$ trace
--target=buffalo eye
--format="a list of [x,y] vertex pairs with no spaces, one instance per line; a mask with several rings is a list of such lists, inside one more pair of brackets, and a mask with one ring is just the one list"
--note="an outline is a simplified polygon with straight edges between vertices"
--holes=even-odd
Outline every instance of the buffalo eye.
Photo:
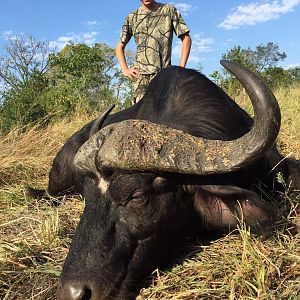
[[143,191],[135,191],[129,198],[126,206],[134,206],[134,207],[146,204],[148,202],[148,198],[147,194]]

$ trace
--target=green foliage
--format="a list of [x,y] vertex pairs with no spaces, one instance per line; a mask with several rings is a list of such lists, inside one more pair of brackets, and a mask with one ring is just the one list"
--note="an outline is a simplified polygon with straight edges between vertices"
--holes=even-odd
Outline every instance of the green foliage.
[[82,44],[75,45],[71,44],[67,45],[63,50],[56,55],[52,55],[48,58],[51,69],[48,76],[52,85],[56,87],[66,86],[70,86],[81,98],[86,100],[93,109],[96,107],[102,109],[114,103],[118,106],[121,107],[132,90],[132,85],[122,75],[119,69],[113,49],[105,44],[97,43],[92,47]]
[[[51,86],[48,93],[44,96],[47,98],[46,103],[50,104],[54,103],[56,107],[63,103],[64,109],[59,112],[70,113],[75,107],[79,105],[79,101],[86,107],[90,106],[93,109],[101,109],[109,105],[117,100],[114,96],[114,92],[110,87],[115,65],[113,49],[104,44],[96,43],[93,48],[83,44],[76,45],[70,44],[57,54],[50,55],[49,60],[50,70],[48,76]],[[54,97],[57,93],[61,95],[61,101],[59,104]]]
[[77,77],[84,77],[88,75],[92,78],[97,77],[101,74],[105,66],[104,61],[103,54],[100,48],[99,52],[99,47],[95,47],[91,48],[84,44],[76,44],[78,45],[69,44],[61,51],[56,55],[52,53],[49,57],[49,63],[51,67],[58,66],[59,71],[57,73],[57,77],[66,78],[66,75]]
[[265,45],[262,44],[258,46],[253,50],[249,48],[243,48],[239,45],[234,47],[225,54],[222,55],[222,58],[227,60],[234,61],[243,65],[247,68],[253,71],[260,73],[264,70],[274,66],[279,62],[285,59],[287,56],[285,52],[280,52],[279,46],[273,42],[269,42]]
[[296,67],[287,69],[286,71],[289,78],[289,81],[293,83],[298,83],[299,85],[300,81],[300,66],[298,66]]
[[45,117],[46,113],[45,109],[40,101],[40,94],[46,90],[48,84],[46,78],[40,73],[37,70],[32,76],[32,78],[28,79],[27,83],[17,89],[9,89],[5,95],[5,99],[3,103],[0,107],[0,128],[2,133],[7,132],[14,126],[22,126],[27,124],[32,123]]
[[[46,43],[42,43],[32,38],[15,37],[11,39],[6,47],[7,55],[0,58],[0,78],[3,88],[0,97],[0,134],[6,133],[15,126],[22,126],[34,122],[39,122],[41,118],[56,119],[71,115],[78,110],[84,113],[91,113],[95,111],[101,111],[114,103],[120,108],[130,106],[132,94],[132,83],[123,77],[116,60],[114,49],[102,43],[97,43],[92,47],[82,44],[69,44],[57,53],[51,53]],[[126,55],[129,63],[133,60],[133,56],[130,52]]]
[[[266,43],[268,44],[258,46],[253,50],[249,48],[243,48],[239,45],[235,46],[226,53],[222,54],[222,59],[237,62],[258,75],[272,88],[275,88],[281,85],[289,85],[300,78],[299,71],[291,69],[290,70],[286,70],[281,67],[277,66],[278,63],[284,60],[287,56],[285,52],[281,52],[278,45],[272,42]],[[223,71],[222,73],[215,71],[210,75],[215,82],[232,95],[238,95],[242,90],[242,85],[236,80],[234,76],[227,71]]]
[[20,36],[13,37],[15,38],[10,38],[6,47],[7,56],[0,57],[0,81],[3,87],[1,95],[0,112],[0,133],[8,132],[14,126],[21,126],[27,124],[45,116],[45,112],[39,101],[40,95],[47,87],[48,83],[47,79],[44,75],[47,68],[46,56],[49,51],[48,44],[44,42],[40,42],[31,37],[26,39]]

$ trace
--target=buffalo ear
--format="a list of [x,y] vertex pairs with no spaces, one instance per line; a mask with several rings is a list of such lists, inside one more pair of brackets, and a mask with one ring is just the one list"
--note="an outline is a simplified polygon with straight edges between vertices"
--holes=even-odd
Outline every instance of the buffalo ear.
[[108,167],[104,167],[100,165],[99,166],[99,162],[100,161],[96,160],[96,167],[102,178],[103,177],[105,179],[110,179],[115,172],[115,169]]
[[262,199],[255,193],[251,191],[233,186],[222,186],[204,185],[196,192],[194,200],[194,205],[197,212],[202,218],[207,228],[218,232],[225,233],[236,228],[241,221],[251,228],[254,232],[259,233],[265,232],[271,228],[275,221],[274,208],[269,203]]

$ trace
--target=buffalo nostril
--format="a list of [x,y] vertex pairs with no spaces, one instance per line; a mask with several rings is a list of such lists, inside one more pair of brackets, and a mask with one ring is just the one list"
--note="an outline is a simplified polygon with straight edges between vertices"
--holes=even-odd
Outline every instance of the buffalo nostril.
[[86,286],[79,283],[68,283],[59,288],[57,295],[59,300],[90,300],[92,297],[92,293],[91,289]]
[[90,300],[91,298],[91,294],[92,294],[90,289],[86,287],[80,288],[70,287],[70,300]]

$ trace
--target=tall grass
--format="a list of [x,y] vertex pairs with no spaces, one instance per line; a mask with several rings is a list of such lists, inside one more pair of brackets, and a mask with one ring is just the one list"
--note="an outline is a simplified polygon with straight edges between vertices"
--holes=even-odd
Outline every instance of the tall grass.
[[[296,85],[289,88],[278,88],[274,93],[278,101],[281,111],[282,118],[281,123],[281,128],[277,143],[280,149],[282,154],[287,155],[291,155],[300,158],[300,85]],[[236,102],[242,107],[251,115],[253,114],[252,106],[249,99],[247,95],[244,93],[237,97]]]
[[86,123],[89,118],[86,115],[78,117],[75,116],[73,120],[66,119],[46,127],[40,124],[30,127],[16,128],[8,134],[0,139],[0,163],[0,184],[21,184],[33,181],[45,185],[50,165],[55,155],[62,146],[68,137],[69,137],[82,126]]
[[27,198],[24,193],[24,185],[33,185],[37,187],[46,187],[51,163],[56,153],[62,146],[67,138],[90,119],[86,116],[82,116],[71,121],[65,120],[45,128],[39,125],[29,128],[19,128],[14,130],[0,140],[0,217],[1,221],[0,228],[0,299],[54,299],[55,289],[57,283],[56,279],[60,272],[62,261],[66,254],[71,239],[70,236],[74,230],[83,206],[82,200],[70,199],[64,204],[57,208],[52,207],[49,203]]
[[[0,299],[11,300],[31,299],[46,300],[54,299],[59,275],[75,228],[84,205],[83,200],[75,197],[68,198],[57,208],[44,201],[28,198],[23,192],[24,184],[30,184],[41,188],[47,186],[47,178],[52,160],[67,138],[89,120],[92,116],[78,116],[71,121],[65,120],[47,127],[37,126],[26,129],[17,129],[0,139]],[[277,229],[270,237],[255,237],[241,224],[239,231],[205,244],[200,244],[190,249],[188,254],[167,271],[156,270],[150,279],[149,287],[142,290],[138,299],[275,299],[300,299],[300,218],[296,212],[299,207],[300,196],[283,193],[281,202],[288,204],[291,208],[287,218],[282,220]],[[278,143],[283,154],[300,158],[299,136],[300,132],[300,88],[296,87],[288,90],[283,89],[275,92],[282,110],[282,127]],[[247,107],[243,99],[239,99],[243,106]]]
[[282,112],[282,126],[279,137],[279,143],[281,152],[287,155],[291,153],[294,156],[300,159],[300,86],[296,86],[296,87],[288,89],[284,89],[282,88],[276,91],[276,96],[279,102]]

